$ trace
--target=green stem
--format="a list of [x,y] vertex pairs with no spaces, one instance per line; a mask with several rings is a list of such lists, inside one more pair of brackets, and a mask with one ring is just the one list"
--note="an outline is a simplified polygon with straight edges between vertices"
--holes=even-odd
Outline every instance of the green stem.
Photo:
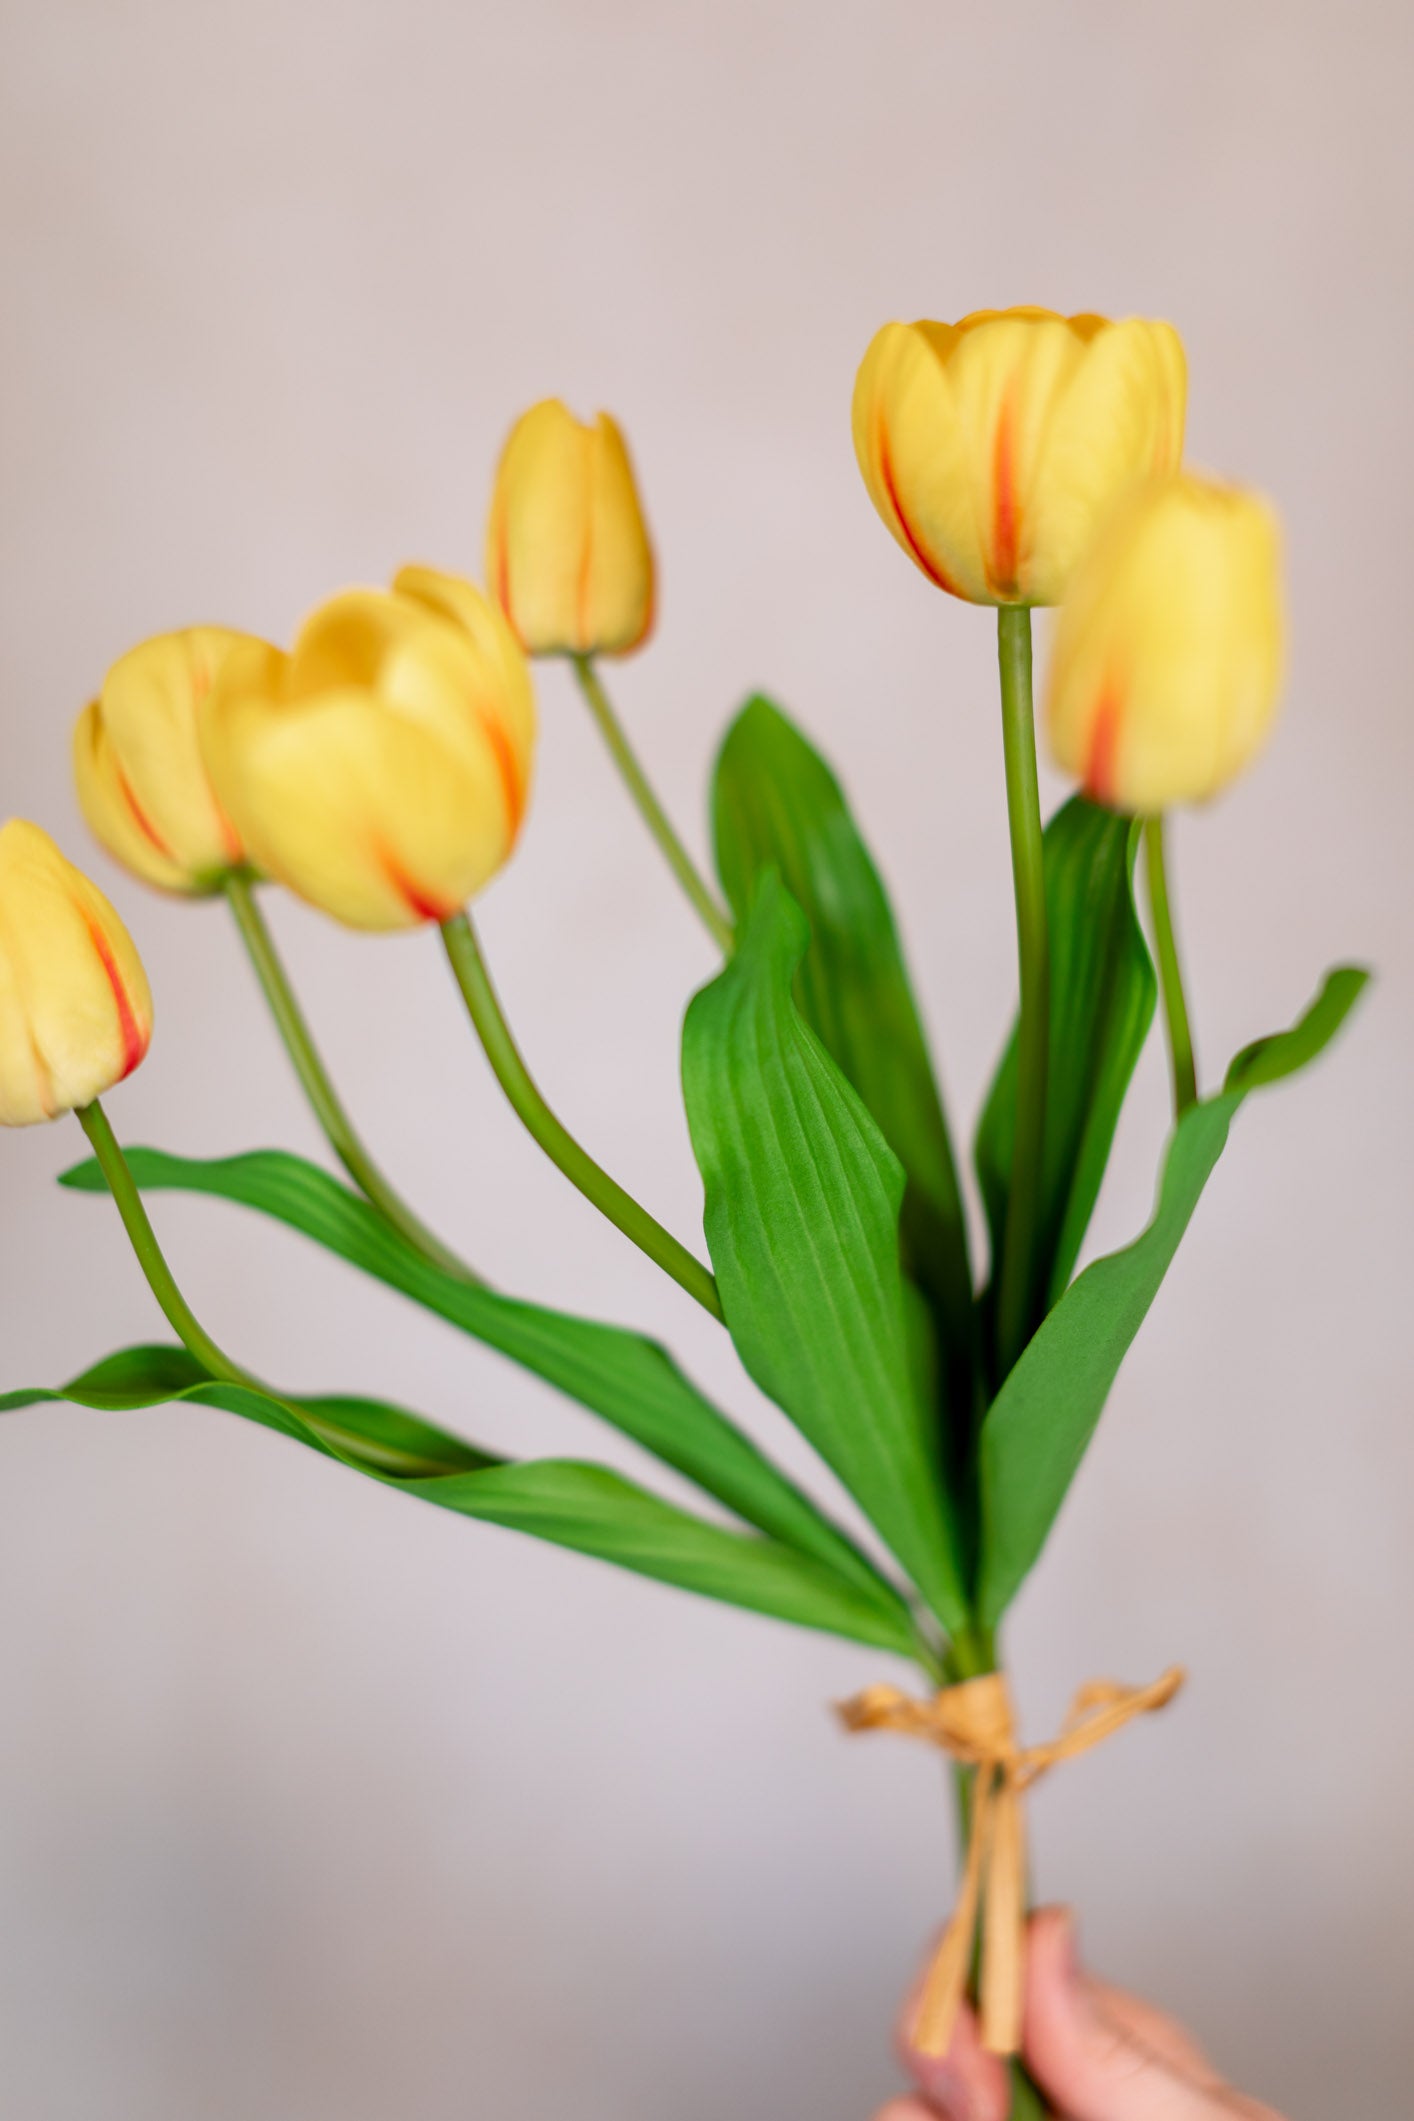
[[1018,938],[1020,1005],[1017,1051],[1017,1105],[1013,1157],[999,1276],[998,1323],[1000,1375],[1009,1373],[1027,1339],[1032,1321],[1034,1254],[1041,1191],[1050,1037],[1050,967],[1032,695],[1031,621],[1029,607],[998,606],[998,641],[1007,796]]
[[483,1279],[431,1232],[383,1175],[364,1145],[338,1095],[319,1054],[247,875],[235,871],[227,876],[225,889],[234,919],[279,1032],[307,1098],[336,1156],[357,1186],[394,1229],[431,1263],[474,1286],[485,1286]]
[[441,924],[450,965],[494,1073],[518,1117],[551,1160],[594,1205],[719,1321],[723,1316],[717,1287],[711,1272],[605,1172],[567,1130],[547,1104],[531,1076],[510,1031],[469,917],[462,911]]
[[734,946],[734,930],[670,822],[632,750],[590,657],[575,655],[570,658],[581,689],[608,748],[633,799],[677,879],[723,954],[730,956]]
[[1144,833],[1147,877],[1167,1029],[1173,1087],[1175,1118],[1179,1118],[1197,1099],[1196,1066],[1181,965],[1172,917],[1166,865],[1163,815],[1157,813],[1145,820]]
[[988,1674],[998,1669],[997,1648],[994,1632],[990,1629],[976,1628],[958,1631],[949,1641],[944,1660],[944,1672],[949,1683],[956,1683]]
[[122,1151],[100,1104],[97,1100],[75,1112],[91,1144],[135,1254],[161,1310],[187,1349],[210,1375],[222,1381],[265,1389],[231,1360],[207,1334],[184,1299],[167,1264]]
[[232,1360],[205,1331],[183,1296],[165,1258],[128,1165],[99,1100],[75,1111],[94,1151],[133,1250],[161,1310],[187,1350],[213,1379],[249,1389],[281,1405],[303,1425],[363,1461],[373,1461],[395,1476],[409,1478],[434,1475],[446,1469],[440,1461],[422,1459],[387,1445],[370,1446],[367,1440],[279,1394]]

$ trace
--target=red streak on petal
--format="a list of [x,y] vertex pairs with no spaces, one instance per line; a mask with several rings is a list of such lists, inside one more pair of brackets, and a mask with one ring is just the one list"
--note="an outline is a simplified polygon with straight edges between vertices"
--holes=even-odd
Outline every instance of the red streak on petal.
[[115,770],[120,790],[141,832],[157,852],[170,862],[176,859],[171,848],[153,824],[140,804],[128,778],[121,767],[115,764]]
[[416,883],[405,874],[391,856],[380,850],[379,859],[385,874],[393,888],[418,920],[440,923],[458,909],[455,904],[444,904],[434,899]]
[[1119,692],[1112,684],[1108,684],[1102,694],[1095,713],[1083,783],[1083,792],[1091,801],[1111,805],[1114,800],[1118,741],[1123,705]]
[[144,1059],[150,1039],[150,1031],[144,1032],[137,1019],[108,939],[92,916],[85,913],[85,921],[95,950],[114,995],[123,1049],[124,1064],[118,1080],[126,1079]]
[[244,859],[244,846],[234,826],[217,803],[215,808],[218,827],[229,858],[233,865],[238,864]]
[[888,447],[886,431],[881,423],[878,429],[876,445],[881,478],[897,523],[910,552],[923,572],[941,589],[957,596],[963,596],[940,566],[925,552],[905,514],[899,497]]
[[991,586],[1000,594],[1016,594],[1019,541],[1019,512],[1015,484],[1015,400],[1009,391],[1003,402],[995,437],[993,473],[995,494],[994,549]]
[[525,791],[520,764],[505,728],[493,712],[478,707],[478,718],[492,754],[502,786],[508,825],[508,851],[518,835],[525,808]]

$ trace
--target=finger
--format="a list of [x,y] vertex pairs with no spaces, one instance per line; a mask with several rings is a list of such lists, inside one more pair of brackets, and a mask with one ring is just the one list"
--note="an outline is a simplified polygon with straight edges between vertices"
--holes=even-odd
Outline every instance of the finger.
[[925,2100],[928,2115],[945,2117],[945,2121],[1008,2121],[1010,2110],[1010,2077],[1005,2063],[982,2048],[976,2017],[968,2005],[962,2006],[947,2054],[942,2057],[926,2055],[914,2045],[913,2032],[922,1998],[924,1976],[920,1978],[904,2007],[897,2032],[900,2058]]
[[1196,2075],[1188,2056],[1181,2059],[1170,2038],[1159,2046],[1151,2045],[1132,1999],[1124,1998],[1117,2012],[1107,2006],[1107,1991],[1085,1979],[1076,1965],[1070,1919],[1062,1910],[1048,1910],[1033,1919],[1028,1950],[1026,2010],[1026,2060],[1042,2088],[1068,2121],[1231,2121],[1240,2114],[1250,2121],[1280,2121],[1271,2111],[1237,2096],[1215,2081],[1200,2058]]
[[924,2105],[919,2099],[908,2097],[892,2100],[874,2116],[874,2121],[936,2121],[936,2111]]
[[1092,1997],[1103,2015],[1116,2023],[1134,2041],[1150,2050],[1179,2074],[1189,2076],[1196,2082],[1215,2086],[1221,2082],[1204,2053],[1183,2025],[1145,2001],[1092,1975],[1085,1976]]

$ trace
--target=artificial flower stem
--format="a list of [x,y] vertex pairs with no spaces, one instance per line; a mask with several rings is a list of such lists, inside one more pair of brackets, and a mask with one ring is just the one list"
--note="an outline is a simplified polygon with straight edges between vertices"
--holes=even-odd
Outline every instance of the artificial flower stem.
[[184,1299],[161,1250],[134,1179],[98,1099],[75,1112],[91,1144],[138,1261],[164,1315],[188,1351],[213,1378],[265,1390],[235,1364],[206,1333]]
[[324,1066],[256,898],[251,878],[235,871],[226,878],[225,891],[236,924],[282,1040],[311,1107],[334,1152],[354,1182],[387,1222],[430,1263],[474,1286],[485,1286],[481,1277],[428,1230],[377,1167],[353,1125]]
[[994,1631],[978,1627],[960,1630],[949,1639],[944,1658],[943,1668],[948,1683],[956,1683],[991,1673],[997,1669],[997,1651]]
[[541,1148],[587,1199],[720,1322],[723,1316],[717,1285],[709,1270],[603,1170],[554,1115],[532,1078],[507,1023],[469,917],[462,911],[442,923],[442,935],[451,967],[493,1071],[517,1115]]
[[1018,941],[1020,1004],[1017,1049],[1017,1101],[1013,1156],[1002,1249],[997,1313],[1000,1373],[1004,1378],[1018,1358],[1031,1326],[1033,1262],[1042,1175],[1050,1033],[1050,967],[1032,692],[1031,616],[1028,606],[998,606],[998,644],[1006,783]]
[[570,658],[581,689],[602,736],[639,811],[686,894],[723,954],[729,956],[734,948],[734,930],[670,822],[636,758],[590,657],[576,654]]
[[302,1424],[345,1454],[352,1449],[361,1461],[374,1461],[389,1473],[406,1479],[434,1475],[446,1469],[440,1460],[424,1459],[382,1444],[372,1451],[367,1440],[297,1403],[286,1399],[231,1360],[203,1328],[182,1295],[159,1244],[128,1164],[98,1099],[75,1112],[94,1151],[133,1250],[161,1310],[189,1353],[214,1380],[251,1390],[280,1404]]
[[1163,815],[1159,813],[1147,817],[1143,830],[1150,907],[1154,930],[1171,1065],[1175,1116],[1178,1120],[1197,1099],[1196,1063],[1168,887]]

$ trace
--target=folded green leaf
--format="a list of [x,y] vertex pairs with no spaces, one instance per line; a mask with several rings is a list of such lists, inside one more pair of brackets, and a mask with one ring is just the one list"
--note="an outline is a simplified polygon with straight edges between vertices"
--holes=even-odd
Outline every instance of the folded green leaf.
[[796,997],[802,1015],[868,1107],[907,1175],[901,1226],[906,1270],[925,1293],[937,1324],[947,1394],[955,1424],[970,1437],[972,1416],[972,1286],[965,1217],[946,1119],[885,888],[832,771],[797,728],[768,700],[757,695],[744,706],[725,739],[715,771],[713,807],[717,863],[724,889],[740,921],[763,869],[773,865],[810,924],[810,941],[797,976]]
[[983,1532],[978,1618],[994,1627],[1037,1559],[1096,1426],[1111,1385],[1162,1281],[1224,1144],[1233,1115],[1249,1092],[1309,1064],[1333,1038],[1369,976],[1358,968],[1339,968],[1329,975],[1316,1001],[1292,1029],[1248,1048],[1234,1061],[1223,1093],[1189,1108],[1171,1136],[1154,1218],[1134,1243],[1089,1265],[1057,1303],[1002,1386],[983,1428],[981,1451]]
[[59,1399],[109,1412],[177,1401],[216,1407],[274,1429],[368,1477],[462,1515],[498,1524],[610,1562],[669,1584],[799,1625],[917,1657],[919,1647],[905,1606],[845,1582],[833,1570],[771,1540],[718,1527],[675,1507],[607,1468],[577,1461],[551,1460],[518,1463],[497,1459],[397,1407],[366,1399],[332,1395],[286,1402],[249,1387],[215,1382],[180,1347],[126,1349],[58,1390],[27,1389],[0,1396],[0,1412]]
[[898,1247],[903,1170],[864,1104],[802,1018],[793,999],[794,978],[809,940],[807,923],[773,869],[764,872],[729,966],[690,1004],[684,1030],[683,1073],[689,1127],[705,1187],[705,1230],[730,1330],[746,1367],[830,1463],[950,1632],[968,1617],[954,1528],[949,1525],[914,1386]]
[[[284,1434],[311,1441],[304,1422],[291,1421],[291,1411],[296,1405],[308,1428],[346,1462],[371,1473],[429,1473],[484,1469],[505,1462],[422,1418],[386,1402],[348,1395],[326,1395],[287,1402],[259,1393],[250,1393],[251,1407],[239,1410]],[[95,1364],[59,1391],[27,1390],[0,1396],[0,1413],[43,1400],[65,1400],[101,1411],[129,1411],[202,1395],[219,1388],[193,1355],[181,1345],[145,1344],[119,1351]]]
[[[134,1178],[143,1191],[166,1189],[212,1194],[277,1218],[543,1378],[606,1420],[751,1524],[834,1568],[862,1587],[886,1591],[883,1580],[852,1542],[690,1383],[661,1346],[628,1330],[535,1306],[465,1282],[429,1263],[392,1229],[369,1203],[315,1165],[285,1152],[257,1152],[223,1159],[195,1160],[137,1147],[126,1152]],[[99,1166],[89,1160],[64,1175],[61,1184],[90,1193],[107,1191]]]
[[[1133,899],[1133,876],[1141,825],[1076,796],[1051,819],[1044,834],[1044,863],[1051,964],[1052,1004],[1047,1110],[1040,1213],[1031,1267],[1032,1329],[1056,1301],[1069,1281],[1097,1198],[1123,1101],[1154,1013],[1157,982]],[[1014,1029],[985,1105],[976,1140],[975,1161],[989,1225],[993,1265],[1001,1258],[1014,1144],[1016,1097],[1016,1035]]]

